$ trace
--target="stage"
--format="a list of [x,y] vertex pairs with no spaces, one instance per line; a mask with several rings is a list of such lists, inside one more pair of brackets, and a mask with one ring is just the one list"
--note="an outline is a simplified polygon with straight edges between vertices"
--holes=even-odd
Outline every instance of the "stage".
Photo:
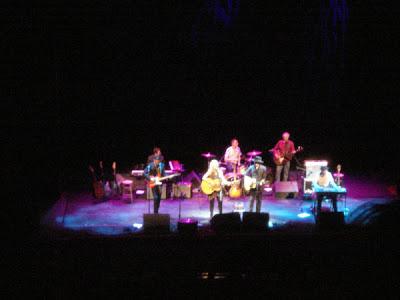
[[[153,204],[142,195],[135,198],[132,203],[129,199],[120,199],[116,197],[103,201],[95,200],[89,191],[71,192],[65,191],[43,217],[42,222],[43,227],[52,230],[59,230],[105,236],[112,236],[127,235],[141,232],[143,221],[143,214],[148,212],[152,212]],[[312,230],[315,219],[312,212],[313,200],[304,200],[301,195],[291,199],[276,199],[272,193],[267,193],[263,196],[262,211],[270,214],[269,230],[278,230],[286,225],[309,224]],[[349,178],[346,182],[347,194],[346,201],[342,198],[338,200],[338,210],[344,212],[347,224],[351,222],[352,214],[357,208],[366,203],[386,203],[390,201],[390,197],[386,184],[362,178]],[[193,198],[187,199],[169,198],[162,200],[159,213],[171,215],[171,232],[176,231],[178,218],[192,218],[198,220],[199,229],[209,227],[209,203],[206,196],[200,192],[193,194]],[[233,212],[235,208],[235,203],[242,202],[245,210],[248,211],[248,197],[243,197],[233,200],[225,195],[223,205],[223,213]],[[323,209],[327,210],[331,208],[328,200],[323,205]],[[217,214],[217,205],[215,204],[214,214]],[[179,206],[181,213],[179,217]]]

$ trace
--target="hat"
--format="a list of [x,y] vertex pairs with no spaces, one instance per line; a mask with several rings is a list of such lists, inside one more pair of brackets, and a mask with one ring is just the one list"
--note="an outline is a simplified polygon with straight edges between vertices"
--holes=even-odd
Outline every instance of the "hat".
[[323,171],[325,171],[329,168],[326,166],[321,166],[320,170]]
[[253,163],[264,164],[263,160],[262,160],[261,156],[255,156],[253,160]]

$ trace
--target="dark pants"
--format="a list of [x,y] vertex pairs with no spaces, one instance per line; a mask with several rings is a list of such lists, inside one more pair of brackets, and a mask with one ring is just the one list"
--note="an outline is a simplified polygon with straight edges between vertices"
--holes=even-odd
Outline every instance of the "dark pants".
[[153,211],[154,213],[158,213],[160,205],[161,197],[161,185],[158,185],[153,188],[152,188],[154,208]]
[[210,204],[210,218],[212,218],[214,213],[214,203],[216,199],[218,203],[218,205],[219,213],[222,214],[222,196],[221,192],[214,192],[208,196]]
[[226,165],[226,173],[229,173],[234,171],[235,165],[229,162],[227,162]]
[[250,198],[249,211],[251,212],[253,211],[254,201],[256,201],[256,212],[261,212],[262,196],[262,191],[258,189],[251,189],[249,193],[250,193]]
[[283,169],[283,177],[282,181],[287,181],[289,173],[290,167],[290,161],[287,161],[284,165],[280,165],[276,166],[275,182],[277,182],[281,181],[281,175]]
[[[322,202],[324,198],[324,195],[318,195],[317,200],[317,213],[318,215],[321,211]],[[334,212],[337,212],[337,195],[333,195],[328,197],[332,198],[331,199],[333,206]]]

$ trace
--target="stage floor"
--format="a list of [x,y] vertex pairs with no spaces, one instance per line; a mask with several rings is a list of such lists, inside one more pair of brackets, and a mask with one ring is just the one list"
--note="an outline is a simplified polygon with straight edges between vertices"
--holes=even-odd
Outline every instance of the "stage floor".
[[[76,232],[83,232],[98,235],[110,236],[130,234],[139,231],[143,223],[143,214],[149,212],[149,203],[151,212],[153,203],[142,197],[134,199],[132,204],[128,199],[121,200],[117,198],[99,202],[93,198],[89,192],[64,192],[42,219],[42,225],[47,228],[69,230]],[[277,199],[272,195],[263,195],[262,212],[268,212],[270,216],[269,227],[273,230],[289,223],[305,223],[314,224],[315,220],[311,209],[313,205],[313,200],[304,200],[300,197],[293,199]],[[338,210],[344,212],[347,219],[356,208],[367,202],[378,202],[382,203],[390,201],[387,187],[383,184],[362,179],[348,179],[345,184],[348,192],[345,203],[343,199],[338,201]],[[169,198],[161,201],[159,213],[169,214],[171,219],[171,231],[176,230],[176,224],[179,217],[179,205],[181,213],[180,218],[193,218],[199,221],[199,227],[207,227],[209,223],[209,203],[207,197],[201,193],[194,193],[192,198],[182,200]],[[223,213],[233,212],[235,203],[242,202],[246,212],[248,209],[248,196],[233,200],[226,196],[223,203]],[[329,210],[330,202],[324,202],[322,207]],[[215,203],[214,213],[217,213],[217,203]]]

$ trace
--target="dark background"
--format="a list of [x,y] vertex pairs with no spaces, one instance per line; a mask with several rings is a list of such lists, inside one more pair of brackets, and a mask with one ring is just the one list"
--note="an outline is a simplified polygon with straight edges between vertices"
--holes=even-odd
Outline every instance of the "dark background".
[[[204,10],[206,1],[39,1],[30,11],[13,4],[4,4],[2,19],[5,25],[3,33],[3,48],[4,82],[11,86],[5,101],[14,112],[6,115],[2,124],[17,131],[7,134],[8,153],[17,162],[12,169],[17,175],[24,174],[34,179],[36,185],[31,192],[36,196],[35,205],[44,206],[55,201],[55,196],[73,179],[87,176],[87,165],[103,159],[109,164],[116,159],[120,169],[129,170],[136,163],[143,163],[154,146],[160,146],[167,159],[180,159],[188,169],[204,170],[206,161],[199,154],[208,151],[221,155],[233,136],[238,136],[243,152],[258,148],[264,152],[264,159],[270,164],[266,151],[274,145],[284,130],[290,131],[296,144],[306,148],[299,158],[327,158],[333,168],[340,162],[345,173],[378,177],[393,182],[398,179],[398,112],[396,108],[399,64],[397,41],[398,12],[383,1],[348,1],[349,15],[345,34],[338,47],[327,54],[322,48],[323,41],[332,40],[333,33],[321,31],[321,10],[330,1],[241,1],[237,16],[227,29]],[[15,105],[18,93],[23,101]]]

